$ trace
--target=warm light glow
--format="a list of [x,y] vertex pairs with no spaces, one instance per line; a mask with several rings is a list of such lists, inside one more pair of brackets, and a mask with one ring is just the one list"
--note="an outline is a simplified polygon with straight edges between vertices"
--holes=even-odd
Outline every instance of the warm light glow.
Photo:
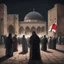
[[19,34],[21,35],[16,36],[22,38],[23,36],[24,35],[25,35],[26,38],[28,38],[32,35],[30,34]]
[[[22,38],[23,36],[24,35],[25,35],[26,38],[31,38],[29,37],[33,34],[20,34],[21,35],[16,36]],[[40,37],[45,36],[42,34],[44,33],[42,33],[36,34]]]

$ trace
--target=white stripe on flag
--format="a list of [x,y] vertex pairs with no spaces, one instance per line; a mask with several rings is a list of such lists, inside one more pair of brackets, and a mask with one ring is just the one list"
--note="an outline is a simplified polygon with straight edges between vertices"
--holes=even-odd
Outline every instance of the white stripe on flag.
[[52,24],[49,29],[50,32],[52,29]]
[[56,32],[56,30],[54,29],[52,29],[52,32]]

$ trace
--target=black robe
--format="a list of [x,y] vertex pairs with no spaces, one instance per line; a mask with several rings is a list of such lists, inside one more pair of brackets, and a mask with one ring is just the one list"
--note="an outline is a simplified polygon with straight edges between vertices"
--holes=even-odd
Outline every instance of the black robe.
[[13,47],[12,44],[13,46],[13,42],[12,38],[8,37],[7,37],[5,41],[6,52],[6,56],[13,56]]
[[47,42],[48,42],[47,38],[43,38],[42,43],[42,49],[43,51],[47,51]]
[[30,45],[30,60],[40,60],[41,59],[40,54],[40,39],[36,34],[31,36],[29,41]]
[[52,49],[56,49],[56,38],[53,38],[52,41]]
[[52,47],[51,48],[52,44],[52,38],[50,38],[48,44],[48,48],[51,49]]
[[15,37],[13,37],[13,52],[19,51],[18,50],[18,45],[17,38]]

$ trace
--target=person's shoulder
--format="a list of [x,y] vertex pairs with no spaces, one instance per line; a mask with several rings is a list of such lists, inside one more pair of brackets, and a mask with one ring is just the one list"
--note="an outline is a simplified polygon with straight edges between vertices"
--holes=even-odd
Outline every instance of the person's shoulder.
[[36,37],[39,39],[41,38],[37,35]]
[[30,38],[34,37],[35,36],[31,35]]
[[8,39],[8,37],[5,38]]
[[49,39],[47,37],[44,39]]

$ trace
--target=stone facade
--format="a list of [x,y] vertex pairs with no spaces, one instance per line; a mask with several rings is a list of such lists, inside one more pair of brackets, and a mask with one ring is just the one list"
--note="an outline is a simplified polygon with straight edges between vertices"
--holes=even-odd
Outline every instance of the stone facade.
[[8,35],[9,32],[12,32],[12,34],[17,34],[18,36],[19,32],[18,34],[19,28],[19,15],[17,14],[7,14],[7,6],[4,4],[0,4],[0,36],[3,35]]
[[64,36],[64,5],[58,4],[57,5],[57,11],[58,9],[57,14],[57,19],[58,17],[57,22],[57,35],[60,36]]
[[[25,22],[25,21],[20,23],[20,29],[19,29],[19,32],[21,32],[21,33],[23,32],[23,33],[26,33],[26,34],[28,33],[31,34],[32,33],[32,31],[35,31],[40,37],[44,35],[46,35],[46,22],[43,21],[40,22],[40,21],[39,22],[33,22],[34,20],[32,20],[32,22]],[[21,32],[21,30],[24,30]],[[22,29],[21,29],[22,26]],[[20,29],[21,29],[21,30]]]
[[56,33],[52,32],[50,32],[48,31],[48,36],[52,36],[56,35],[59,36],[63,36],[64,34],[64,5],[59,4],[55,4],[53,8],[48,11],[48,29],[49,31],[50,26],[54,23],[57,23],[57,29]]
[[[7,26],[8,26],[7,30],[8,34],[10,32],[14,34],[17,34],[18,36],[19,32],[18,34],[19,30],[19,18],[18,14],[8,14],[7,17]],[[12,30],[11,31],[11,29],[12,29]]]
[[[0,4],[0,37],[1,35],[8,35],[8,33],[12,33],[14,35],[14,34],[17,34],[19,36],[19,35],[22,35],[23,33],[27,35],[28,33],[32,33],[32,31],[35,31],[42,36],[46,34],[46,22],[43,21],[43,20],[42,20],[43,18],[42,18],[42,15],[39,13],[35,11],[30,12],[25,16],[24,21],[21,22],[19,21],[19,15],[18,14],[7,14],[7,6],[5,4]],[[25,18],[27,18],[25,19]],[[22,33],[22,32],[24,32]]]
[[5,4],[0,4],[0,35],[7,35],[7,8]]

